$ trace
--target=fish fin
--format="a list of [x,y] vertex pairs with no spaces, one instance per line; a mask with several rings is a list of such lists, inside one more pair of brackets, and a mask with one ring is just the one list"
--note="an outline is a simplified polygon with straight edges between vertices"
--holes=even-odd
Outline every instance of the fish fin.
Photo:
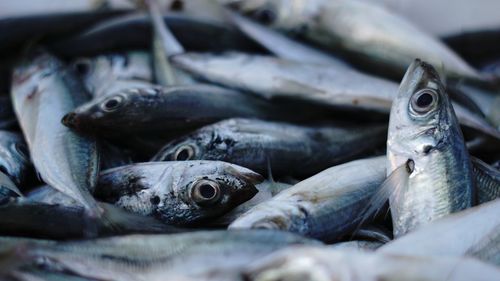
[[406,163],[396,168],[389,176],[388,176],[375,193],[370,199],[368,203],[365,207],[360,213],[361,218],[353,234],[359,231],[362,225],[371,218],[375,217],[380,211],[390,197],[397,196],[401,191],[407,184],[409,176],[409,173],[407,169],[407,165]]

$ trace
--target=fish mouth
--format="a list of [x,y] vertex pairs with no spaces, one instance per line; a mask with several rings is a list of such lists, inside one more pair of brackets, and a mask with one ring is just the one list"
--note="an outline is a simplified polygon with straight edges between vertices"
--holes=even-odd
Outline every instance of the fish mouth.
[[68,113],[62,117],[61,122],[64,126],[74,129],[78,128],[79,123],[78,120],[77,115],[75,112],[71,112],[69,113]]

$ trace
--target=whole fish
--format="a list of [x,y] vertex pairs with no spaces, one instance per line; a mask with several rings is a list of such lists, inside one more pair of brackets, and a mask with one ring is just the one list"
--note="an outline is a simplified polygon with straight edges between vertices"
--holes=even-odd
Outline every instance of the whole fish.
[[[119,17],[97,24],[81,33],[75,35],[68,38],[53,42],[49,42],[50,49],[59,54],[70,57],[94,55],[106,52],[145,49],[150,48],[153,36],[153,29],[149,16],[143,12]],[[162,17],[164,22],[171,30],[176,39],[188,50],[209,51],[222,51],[228,49],[263,53],[263,49],[236,29],[227,24],[205,18],[176,13],[171,13]]]
[[[398,85],[394,82],[365,74],[348,67],[329,64],[306,63],[266,56],[231,52],[220,54],[186,53],[173,56],[171,60],[174,65],[204,80],[229,87],[251,92],[268,99],[283,99],[305,101],[323,106],[332,107],[335,111],[339,109],[364,110],[386,114],[390,112],[391,105],[397,94]],[[500,132],[480,116],[468,108],[457,103],[454,103],[456,114],[462,124],[494,137],[500,139]]]
[[85,277],[101,280],[184,280],[190,278],[194,280],[237,280],[238,272],[249,263],[277,250],[291,245],[298,244],[318,245],[319,242],[284,232],[261,230],[252,230],[248,231],[201,231],[188,233],[165,235],[132,235],[92,240],[71,242],[62,242],[50,245],[30,245],[29,254],[47,261],[51,265],[57,265],[58,267]]
[[442,66],[449,76],[457,76],[475,79],[480,79],[479,73],[469,65],[442,42],[421,30],[406,19],[395,14],[372,2],[353,0],[294,0],[290,1],[270,0],[221,0],[221,2],[231,2],[239,10],[246,14],[250,14],[265,24],[281,30],[295,33],[315,43],[347,57],[351,61],[361,66],[370,67],[378,73],[383,73],[395,77],[401,77],[415,58],[419,58],[437,66]]
[[31,173],[31,163],[28,149],[22,135],[7,131],[0,131],[0,171],[10,177],[15,184],[22,186],[28,179]]
[[[246,167],[261,174],[266,174],[269,170],[275,176],[292,176],[305,177],[313,175],[327,168],[347,161],[363,153],[376,148],[385,141],[386,129],[385,125],[357,126],[351,126],[333,123],[322,126],[301,126],[284,123],[247,119],[229,119],[202,128],[186,136],[174,140],[164,146],[151,161],[206,160],[217,160],[231,163]],[[369,143],[365,139],[370,139]]]
[[166,88],[157,86],[145,89],[133,88],[108,96],[101,97],[81,106],[64,116],[62,123],[67,126],[83,132],[89,132],[104,135],[138,135],[142,136],[146,134],[161,135],[170,135],[175,131],[184,131],[196,128],[225,119],[237,117],[268,119],[294,120],[307,118],[318,114],[305,108],[301,115],[291,111],[284,106],[279,107],[257,97],[250,95],[214,86],[202,85],[191,85],[187,86],[170,87]]
[[63,240],[67,239],[88,238],[101,236],[120,235],[134,233],[174,233],[181,232],[182,230],[172,226],[167,225],[155,219],[128,212],[120,208],[104,203],[99,203],[99,207],[103,210],[103,215],[105,219],[91,217],[86,213],[84,208],[78,205],[69,206],[60,204],[48,204],[26,200],[20,200],[0,205],[0,235],[21,236],[51,239],[59,239]]
[[476,193],[477,191],[476,198],[478,203],[481,204],[495,199],[500,198],[500,171],[489,165],[477,158],[471,157],[473,172],[475,181]]
[[88,98],[86,93],[76,79],[58,59],[46,53],[41,53],[16,66],[13,73],[12,90],[12,97],[14,108],[26,140],[34,166],[42,179],[46,183],[80,202],[91,215],[98,216],[99,208],[90,193],[96,184],[99,167],[99,157],[97,145],[95,140],[78,134],[61,124],[61,118]]
[[403,255],[430,256],[456,256],[454,257],[467,256],[474,257],[493,264],[500,265],[500,218],[498,215],[500,208],[500,199],[498,199],[445,217],[432,222],[400,238],[396,239],[380,248],[379,252],[386,254]]
[[438,74],[432,66],[419,60],[415,60],[408,70],[401,84],[398,95],[394,101],[390,116],[387,146],[388,169],[386,174],[390,175],[383,189],[389,197],[394,229],[394,236],[398,237],[436,219],[467,208],[473,205],[474,183],[469,156],[451,104]]
[[172,161],[168,162],[153,162],[133,164],[108,170],[101,173],[95,195],[101,199],[138,214],[153,216],[168,224],[181,225],[189,225],[220,216],[253,197],[258,192],[254,185],[264,180],[259,174],[245,168],[235,165],[218,161]]
[[131,51],[131,52],[108,54],[89,58],[79,58],[74,61],[72,65],[76,72],[81,78],[88,92],[95,97],[99,97],[107,95],[111,95],[123,90],[131,88],[148,88],[152,86],[153,79],[152,62],[151,56],[148,53],[140,51]]
[[500,272],[498,268],[471,258],[429,257],[422,257],[382,254],[363,251],[332,249],[308,246],[294,246],[281,250],[255,262],[245,269],[243,279],[251,281],[273,281],[286,280],[317,281],[330,280],[341,281],[364,280],[411,281],[433,281],[452,280],[456,281],[477,280],[485,281],[498,279]]
[[370,199],[375,193],[385,178],[385,167],[386,157],[380,157],[358,160],[335,166],[305,180],[281,192],[271,199],[254,207],[231,224],[229,229],[237,229],[260,228],[285,230],[326,241],[334,241],[354,231],[361,222],[363,210]]

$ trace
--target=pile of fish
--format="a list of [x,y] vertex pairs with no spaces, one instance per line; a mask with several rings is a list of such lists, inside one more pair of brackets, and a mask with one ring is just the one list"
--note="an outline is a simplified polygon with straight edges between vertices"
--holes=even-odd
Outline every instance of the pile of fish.
[[[0,3],[0,118],[0,280],[19,281],[44,280],[159,280],[321,280],[500,280],[500,40],[500,20],[494,28],[468,23],[468,32],[461,35],[460,18],[452,17],[438,28],[416,16],[410,18],[390,5],[364,0],[142,0],[6,1]],[[458,31],[444,36],[435,30]]]

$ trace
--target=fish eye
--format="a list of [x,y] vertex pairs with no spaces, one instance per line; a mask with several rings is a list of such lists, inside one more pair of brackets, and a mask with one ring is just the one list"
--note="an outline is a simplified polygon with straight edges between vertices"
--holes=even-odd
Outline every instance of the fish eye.
[[190,145],[182,145],[176,150],[172,158],[172,160],[176,161],[180,161],[191,160],[193,157],[195,153],[194,147],[193,147]]
[[194,183],[191,192],[192,199],[198,204],[203,206],[204,205],[209,205],[215,203],[220,197],[220,189],[219,184],[211,180],[207,180],[203,179],[205,180],[200,180]]
[[85,59],[80,59],[73,64],[73,67],[77,73],[83,76],[89,74],[91,69],[91,63],[89,60]]
[[112,97],[104,101],[101,106],[102,110],[109,112],[115,111],[117,109],[122,105],[125,98],[119,95]]
[[29,161],[29,155],[27,147],[23,144],[19,143],[14,143],[12,146],[15,151],[16,151],[18,155],[22,157],[24,160]]
[[427,89],[423,89],[414,94],[411,98],[411,107],[415,113],[426,113],[433,109],[435,105],[437,102],[438,97],[437,93],[433,90]]
[[263,24],[268,25],[273,23],[276,19],[276,14],[272,9],[268,8],[264,8],[264,9],[257,10],[253,15],[256,20]]

